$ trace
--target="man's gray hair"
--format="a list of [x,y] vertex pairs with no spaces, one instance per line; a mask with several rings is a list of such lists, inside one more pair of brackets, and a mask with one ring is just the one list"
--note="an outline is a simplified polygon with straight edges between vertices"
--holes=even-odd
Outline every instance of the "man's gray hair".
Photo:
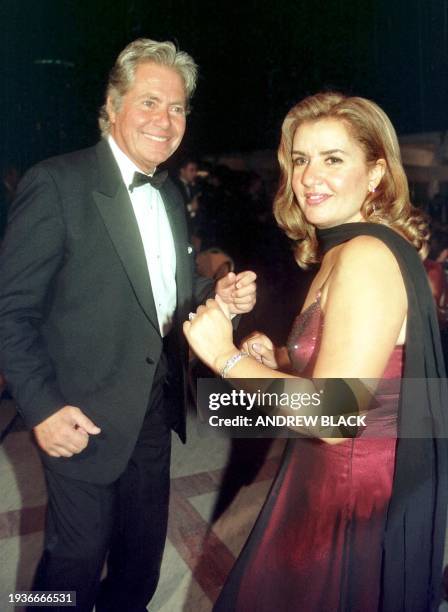
[[109,79],[106,91],[106,100],[99,112],[99,125],[102,136],[106,136],[110,130],[110,122],[106,106],[108,96],[111,100],[114,108],[117,112],[121,106],[122,98],[130,88],[133,82],[136,69],[140,63],[151,62],[170,67],[177,71],[182,78],[185,86],[187,101],[193,95],[196,85],[198,69],[192,57],[185,52],[179,51],[173,43],[169,41],[162,42],[154,41],[150,39],[140,38],[130,43],[119,55],[109,75]]

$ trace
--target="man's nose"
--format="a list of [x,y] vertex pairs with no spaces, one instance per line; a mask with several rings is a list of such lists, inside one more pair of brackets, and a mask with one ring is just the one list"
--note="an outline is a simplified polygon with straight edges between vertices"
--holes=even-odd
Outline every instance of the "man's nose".
[[169,112],[168,107],[159,106],[155,114],[154,119],[155,123],[160,127],[167,129],[170,126],[171,120]]

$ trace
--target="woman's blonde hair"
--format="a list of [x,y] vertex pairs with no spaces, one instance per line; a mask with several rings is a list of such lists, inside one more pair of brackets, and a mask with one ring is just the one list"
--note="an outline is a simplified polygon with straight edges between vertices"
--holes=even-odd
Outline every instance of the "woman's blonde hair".
[[274,215],[279,225],[296,244],[295,254],[298,264],[304,268],[319,261],[318,247],[314,226],[307,222],[298,204],[292,189],[293,166],[292,161],[292,147],[294,135],[299,125],[324,119],[335,119],[343,122],[345,126],[364,151],[367,164],[373,164],[379,159],[384,159],[386,163],[385,173],[375,192],[367,194],[361,209],[361,213],[366,221],[386,224],[395,229],[409,240],[419,251],[424,252],[427,247],[429,235],[424,215],[411,205],[407,179],[402,165],[400,151],[396,133],[388,117],[376,103],[360,97],[348,97],[332,91],[307,97],[289,111],[283,123],[278,154],[281,173],[279,186],[274,202]]

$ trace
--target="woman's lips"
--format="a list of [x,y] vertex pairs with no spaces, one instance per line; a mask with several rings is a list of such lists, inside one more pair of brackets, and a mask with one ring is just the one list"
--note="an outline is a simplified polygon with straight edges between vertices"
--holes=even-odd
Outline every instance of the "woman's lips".
[[312,206],[315,205],[319,205],[321,204],[329,198],[331,197],[331,194],[315,193],[308,193],[310,194],[305,194],[305,199],[307,204]]

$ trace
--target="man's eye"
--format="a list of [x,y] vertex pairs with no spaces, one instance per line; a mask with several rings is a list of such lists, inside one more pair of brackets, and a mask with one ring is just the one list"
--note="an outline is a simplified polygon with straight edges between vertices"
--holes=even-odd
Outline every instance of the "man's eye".
[[155,105],[155,101],[153,100],[148,99],[143,101],[143,105],[148,108],[153,108]]
[[186,114],[186,110],[183,106],[179,105],[175,105],[177,106],[171,106],[169,111],[176,115],[184,115]]

